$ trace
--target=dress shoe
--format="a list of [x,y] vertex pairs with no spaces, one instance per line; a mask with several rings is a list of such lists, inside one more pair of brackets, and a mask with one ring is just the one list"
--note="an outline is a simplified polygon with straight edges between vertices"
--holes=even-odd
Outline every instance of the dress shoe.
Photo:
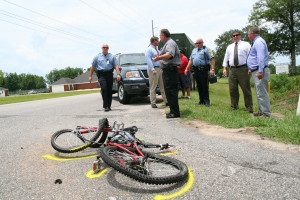
[[263,115],[259,112],[255,112],[254,111],[253,116],[258,117],[256,116],[260,116]]
[[107,109],[106,107],[104,111],[106,112],[110,111],[109,110],[108,106]]
[[179,118],[180,116],[181,115],[176,115],[172,113],[170,113],[166,115],[166,118]]
[[109,111],[113,110],[109,107],[109,109],[108,107]]
[[152,109],[153,108],[157,108],[157,105],[155,104],[151,104]]

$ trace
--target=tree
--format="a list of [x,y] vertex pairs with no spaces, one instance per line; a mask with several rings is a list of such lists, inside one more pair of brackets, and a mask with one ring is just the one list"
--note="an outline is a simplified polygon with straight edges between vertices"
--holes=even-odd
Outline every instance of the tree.
[[15,73],[8,73],[10,74],[6,74],[4,81],[4,87],[11,91],[15,91],[20,89],[20,83],[19,85],[20,80],[18,75]]
[[0,72],[0,87],[4,87],[4,73],[1,69]]
[[270,33],[267,35],[268,41],[269,39],[268,47],[271,54],[289,55],[291,60],[291,74],[296,74],[296,57],[300,52],[300,0],[260,0],[254,4],[251,14],[249,17],[249,23],[259,27],[264,27],[268,29]]
[[49,72],[51,73],[47,74],[46,75],[47,83],[50,84],[51,84],[60,79],[61,78],[69,78],[73,79],[82,74],[83,73],[83,69],[81,68],[75,68],[67,67],[67,68],[59,70],[55,69]]

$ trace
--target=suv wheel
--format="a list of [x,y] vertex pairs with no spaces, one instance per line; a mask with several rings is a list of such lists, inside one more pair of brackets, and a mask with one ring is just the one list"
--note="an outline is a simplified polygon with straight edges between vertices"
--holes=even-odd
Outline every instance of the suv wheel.
[[127,104],[128,103],[130,99],[130,95],[128,95],[124,88],[124,85],[122,84],[120,84],[118,88],[118,96],[119,102],[123,104]]

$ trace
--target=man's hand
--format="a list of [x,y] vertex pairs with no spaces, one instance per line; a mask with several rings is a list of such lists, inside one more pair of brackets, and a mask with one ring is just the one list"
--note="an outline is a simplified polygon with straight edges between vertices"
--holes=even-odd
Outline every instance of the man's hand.
[[89,76],[89,81],[91,84],[92,78],[92,76]]
[[263,73],[262,72],[258,72],[257,74],[257,78],[260,79],[264,78],[263,77]]

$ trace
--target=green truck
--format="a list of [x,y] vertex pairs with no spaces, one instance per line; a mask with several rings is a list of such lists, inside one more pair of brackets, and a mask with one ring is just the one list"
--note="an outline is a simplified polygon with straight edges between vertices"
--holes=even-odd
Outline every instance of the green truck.
[[[195,47],[194,42],[184,33],[173,33],[172,35],[171,33],[171,38],[177,43],[178,47],[184,51],[184,53],[187,57],[189,60],[190,54],[191,56],[192,51]],[[160,42],[159,45],[159,49],[163,46],[162,42]]]

